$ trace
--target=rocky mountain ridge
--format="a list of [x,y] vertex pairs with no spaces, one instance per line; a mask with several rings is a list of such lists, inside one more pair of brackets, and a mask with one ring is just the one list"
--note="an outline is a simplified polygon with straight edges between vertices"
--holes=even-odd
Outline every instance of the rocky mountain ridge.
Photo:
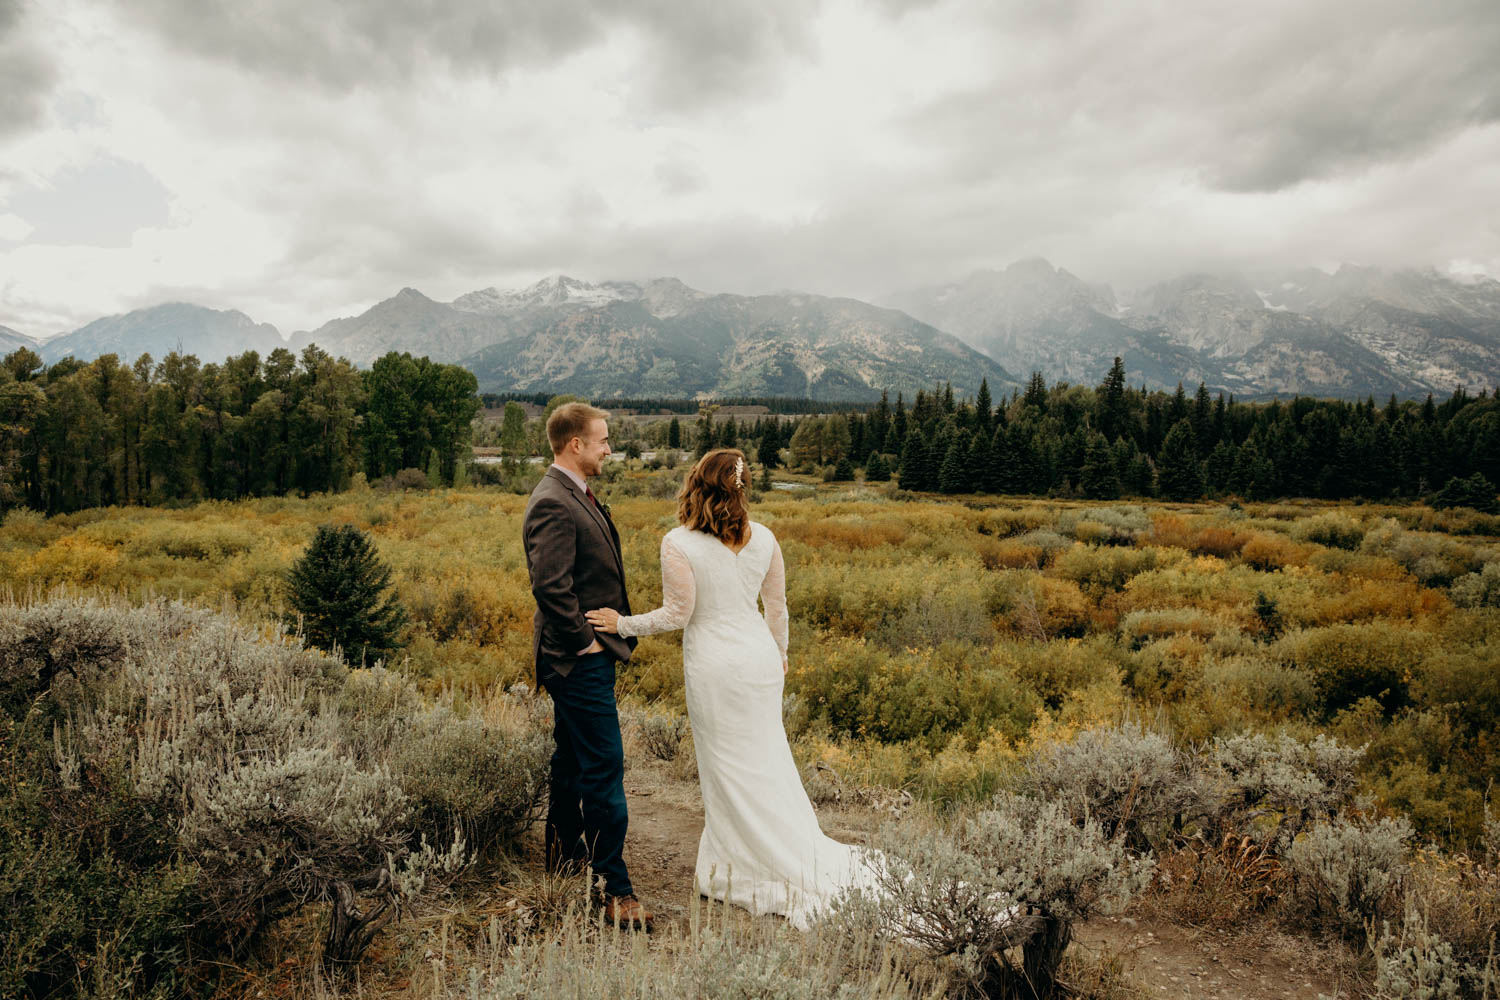
[[27,345],[50,363],[68,355],[85,360],[112,351],[125,360],[181,349],[208,362],[253,349],[263,354],[283,345],[297,352],[310,342],[365,367],[388,351],[408,351],[472,368],[485,391],[572,391],[600,398],[624,395],[786,395],[861,400],[951,380],[957,392],[972,393],[984,377],[997,397],[1036,369],[1052,380],[1096,384],[1117,353],[1124,358],[1131,383],[1170,388],[1179,381],[1252,399],[1297,394],[1345,397],[1445,395],[1461,384],[1475,390],[1500,384],[1500,281],[1462,279],[1427,271],[1391,271],[1347,265],[1332,273],[1308,269],[1243,277],[1191,273],[1122,296],[1035,257],[936,287],[891,296],[886,307],[852,299],[797,293],[749,296],[699,291],[674,278],[594,283],[559,274],[520,289],[484,288],[441,303],[409,287],[356,316],[335,319],[283,341],[274,328],[241,314],[177,302],[107,318],[41,343],[0,326],[0,352]]
[[364,365],[390,350],[410,350],[417,344],[434,359],[462,364],[475,372],[483,391],[566,391],[595,397],[654,395],[786,395],[841,400],[876,399],[882,390],[908,392],[950,379],[957,391],[973,393],[985,377],[997,393],[1018,384],[1013,374],[955,338],[896,311],[853,300],[801,294],[743,296],[700,292],[673,278],[594,284],[559,275],[518,291],[480,290],[441,304],[409,288],[354,318],[337,320],[293,339],[292,347],[309,341]]

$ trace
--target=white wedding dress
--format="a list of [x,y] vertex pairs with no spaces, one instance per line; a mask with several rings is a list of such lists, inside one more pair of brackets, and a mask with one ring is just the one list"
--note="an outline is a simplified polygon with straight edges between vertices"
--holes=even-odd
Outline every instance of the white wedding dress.
[[[683,628],[684,687],[697,758],[705,817],[696,863],[695,884],[700,895],[742,906],[754,913],[783,913],[794,926],[805,930],[838,891],[850,886],[872,887],[879,853],[824,837],[801,781],[782,724],[783,666],[788,640],[785,570],[780,548],[770,529],[752,521],[750,541],[737,553],[712,535],[678,526],[661,543],[663,606],[649,613],[619,618],[619,634],[641,636]],[[757,610],[757,597],[764,602],[764,616]]]

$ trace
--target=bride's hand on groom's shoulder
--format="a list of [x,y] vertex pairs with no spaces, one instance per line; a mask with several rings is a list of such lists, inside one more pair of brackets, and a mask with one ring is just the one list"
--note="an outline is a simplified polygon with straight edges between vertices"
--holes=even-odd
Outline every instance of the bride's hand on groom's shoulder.
[[593,628],[597,631],[613,634],[617,632],[618,621],[620,616],[614,609],[603,608],[586,612],[585,617]]

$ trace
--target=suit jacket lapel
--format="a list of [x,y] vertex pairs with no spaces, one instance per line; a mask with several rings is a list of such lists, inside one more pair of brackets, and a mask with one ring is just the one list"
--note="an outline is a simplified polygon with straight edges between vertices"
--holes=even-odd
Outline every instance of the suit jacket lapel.
[[608,540],[622,580],[624,576],[622,555],[620,549],[618,535],[610,521],[597,504],[589,500],[587,494],[581,491],[568,475],[554,469],[549,469],[547,473],[561,482],[571,493],[579,504],[590,514],[601,529]]

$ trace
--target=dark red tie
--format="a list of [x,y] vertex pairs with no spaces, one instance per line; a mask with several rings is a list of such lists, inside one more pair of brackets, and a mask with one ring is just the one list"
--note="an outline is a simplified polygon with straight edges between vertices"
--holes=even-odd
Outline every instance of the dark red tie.
[[592,492],[590,488],[586,486],[586,496],[598,509],[599,505],[597,499]]

